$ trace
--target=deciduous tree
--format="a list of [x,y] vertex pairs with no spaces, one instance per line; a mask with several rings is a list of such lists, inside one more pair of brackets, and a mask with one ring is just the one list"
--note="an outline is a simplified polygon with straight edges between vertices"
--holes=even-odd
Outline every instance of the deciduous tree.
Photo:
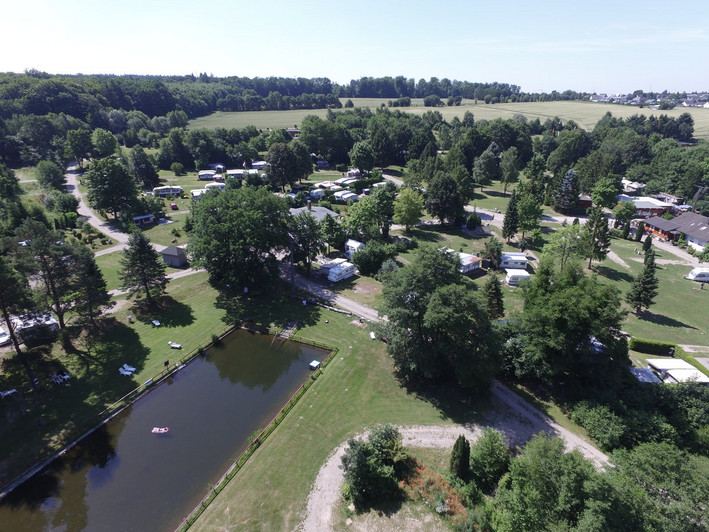
[[509,184],[517,182],[522,163],[519,158],[517,148],[513,146],[502,152],[500,161],[501,175],[502,182],[504,186],[503,193],[507,194],[507,188]]
[[369,141],[357,141],[353,146],[349,153],[350,160],[353,166],[359,169],[363,172],[369,172],[374,168],[375,160],[375,154]]
[[291,217],[289,224],[289,233],[294,263],[303,262],[309,277],[313,261],[326,247],[326,243],[324,239],[320,225],[314,217],[307,213],[299,213],[298,215]]
[[151,189],[159,184],[159,179],[158,174],[152,162],[144,150],[139,144],[130,149],[129,158],[129,168],[132,175],[138,182],[142,183],[144,187]]
[[93,132],[91,137],[93,146],[92,155],[96,158],[103,158],[111,156],[115,153],[119,145],[115,136],[109,131],[97,127]]
[[430,181],[426,194],[425,203],[426,208],[430,214],[436,217],[443,223],[452,223],[461,216],[464,211],[464,202],[462,198],[456,182],[450,175],[438,171]]
[[93,161],[87,175],[88,198],[94,208],[110,211],[116,219],[119,211],[129,211],[136,200],[136,192],[135,181],[125,166],[114,159],[107,158]]
[[407,233],[410,231],[411,227],[415,225],[420,221],[423,214],[424,201],[422,195],[417,191],[409,187],[401,188],[401,190],[394,201],[394,212],[393,219],[394,223],[404,225]]
[[63,189],[64,177],[62,170],[57,164],[51,161],[40,161],[37,165],[36,170],[37,176],[37,180],[42,187],[46,189]]

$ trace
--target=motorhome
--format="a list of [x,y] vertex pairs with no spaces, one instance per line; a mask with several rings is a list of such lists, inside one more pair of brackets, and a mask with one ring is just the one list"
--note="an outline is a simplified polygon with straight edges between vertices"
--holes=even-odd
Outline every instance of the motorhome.
[[328,276],[328,280],[332,282],[338,282],[342,280],[347,279],[355,275],[355,266],[351,263],[345,262],[341,264],[330,269]]
[[709,267],[698,267],[700,268],[695,268],[690,271],[684,278],[690,280],[704,283],[705,282],[709,282]]

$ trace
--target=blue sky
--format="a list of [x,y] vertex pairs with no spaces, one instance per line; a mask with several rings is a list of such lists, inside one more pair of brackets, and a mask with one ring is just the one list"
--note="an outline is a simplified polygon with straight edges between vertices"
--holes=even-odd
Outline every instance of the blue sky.
[[674,7],[669,2],[604,1],[583,2],[531,1],[388,1],[262,0],[258,2],[243,0],[124,0],[120,3],[101,0],[27,0],[12,2],[2,8],[3,29],[0,33],[0,71],[20,72],[34,68],[52,73],[183,74],[206,72],[219,76],[327,77],[341,84],[363,76],[401,75],[417,79],[434,77],[473,81],[514,83],[531,92],[569,89],[613,93],[636,90],[709,91],[709,2],[701,1]]

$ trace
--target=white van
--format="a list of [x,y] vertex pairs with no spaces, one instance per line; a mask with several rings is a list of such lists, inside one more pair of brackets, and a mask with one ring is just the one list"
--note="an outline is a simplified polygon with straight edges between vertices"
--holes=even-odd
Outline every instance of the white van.
[[688,275],[684,276],[684,278],[690,280],[700,282],[709,282],[709,267],[698,267],[700,268],[695,268],[690,271]]

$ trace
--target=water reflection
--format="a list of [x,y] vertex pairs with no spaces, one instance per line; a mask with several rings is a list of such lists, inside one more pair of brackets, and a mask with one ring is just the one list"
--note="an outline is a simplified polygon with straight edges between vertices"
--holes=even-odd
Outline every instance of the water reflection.
[[[173,530],[245,447],[251,434],[265,425],[309,374],[308,363],[314,358],[323,359],[322,351],[312,348],[239,331],[224,340],[221,348],[211,350],[175,375],[170,385],[161,386],[97,430],[78,445],[8,495],[0,505],[0,531],[75,530]],[[150,433],[153,426],[170,426],[169,434],[159,435]]]

